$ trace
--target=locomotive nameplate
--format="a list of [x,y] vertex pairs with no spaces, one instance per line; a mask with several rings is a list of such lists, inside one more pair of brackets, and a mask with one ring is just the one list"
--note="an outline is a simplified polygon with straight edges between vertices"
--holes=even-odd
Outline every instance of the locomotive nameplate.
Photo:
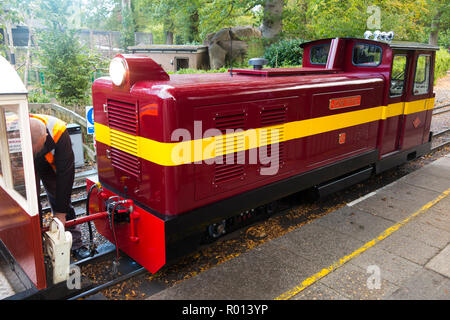
[[329,101],[329,108],[330,110],[334,110],[351,107],[358,106],[361,104],[361,94],[357,96],[347,97],[331,99]]

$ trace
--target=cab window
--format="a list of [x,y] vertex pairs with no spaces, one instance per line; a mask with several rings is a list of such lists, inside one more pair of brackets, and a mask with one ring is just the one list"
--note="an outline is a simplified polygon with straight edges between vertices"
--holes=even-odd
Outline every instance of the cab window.
[[370,44],[360,43],[353,46],[352,61],[355,66],[370,67],[374,67],[378,66],[381,62],[382,58],[382,48],[376,45]]
[[327,63],[328,55],[330,47],[330,44],[320,44],[322,45],[318,45],[311,47],[310,54],[310,63],[313,64],[320,65],[324,65]]
[[405,84],[405,79],[407,63],[407,55],[395,55],[393,60],[391,76],[390,91],[390,97],[395,97],[402,96]]
[[414,79],[413,94],[416,95],[426,94],[429,90],[430,75],[431,55],[419,55],[417,59]]
[[0,127],[2,131],[2,146],[6,147],[4,152],[2,147],[1,163],[0,168],[1,166],[0,178],[7,187],[13,189],[26,199],[26,190],[24,166],[22,152],[20,128],[19,123],[18,106],[11,105],[0,108],[0,121],[2,121],[2,125]]

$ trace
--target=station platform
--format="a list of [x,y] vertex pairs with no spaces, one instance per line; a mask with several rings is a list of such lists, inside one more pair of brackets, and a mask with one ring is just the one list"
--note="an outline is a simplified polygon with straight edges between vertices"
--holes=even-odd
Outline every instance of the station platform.
[[273,300],[306,300],[333,299],[346,300],[399,299],[403,300],[428,299],[441,299],[450,300],[450,154],[420,169],[327,215],[301,227],[281,237],[263,244],[250,251],[151,296],[149,300]]
[[14,270],[8,260],[8,257],[5,256],[0,243],[0,300],[6,299],[19,293],[23,292],[28,289],[25,284],[21,280],[19,276],[20,272],[18,268]]
[[0,272],[0,300],[4,299],[15,294],[16,293],[14,289],[12,287],[5,275],[5,272],[1,271]]

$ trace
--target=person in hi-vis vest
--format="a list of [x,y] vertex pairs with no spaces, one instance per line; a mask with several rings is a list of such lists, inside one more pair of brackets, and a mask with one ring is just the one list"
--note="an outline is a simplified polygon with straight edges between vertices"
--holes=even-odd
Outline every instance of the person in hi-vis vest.
[[[70,136],[66,128],[66,123],[52,116],[35,114],[30,114],[30,125],[32,140],[32,144],[36,176],[36,182],[39,190],[39,181],[41,180],[47,193],[50,204],[53,214],[64,223],[67,220],[71,220],[75,218],[75,211],[71,204],[71,195],[74,179],[74,156]],[[80,226],[77,226],[66,229],[72,233],[72,253],[76,259],[81,259],[89,256],[89,251],[82,243]],[[40,202],[39,204],[39,212],[42,212]]]

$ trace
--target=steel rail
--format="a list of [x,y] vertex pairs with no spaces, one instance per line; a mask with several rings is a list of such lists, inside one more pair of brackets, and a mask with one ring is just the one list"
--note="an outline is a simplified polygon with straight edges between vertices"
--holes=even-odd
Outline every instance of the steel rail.
[[114,285],[120,283],[140,274],[145,272],[147,270],[143,267],[138,267],[138,268],[128,273],[122,275],[114,279],[100,285],[94,286],[95,287],[90,287],[85,291],[77,295],[68,298],[67,300],[75,300],[83,298],[87,296],[92,295],[98,292]]

